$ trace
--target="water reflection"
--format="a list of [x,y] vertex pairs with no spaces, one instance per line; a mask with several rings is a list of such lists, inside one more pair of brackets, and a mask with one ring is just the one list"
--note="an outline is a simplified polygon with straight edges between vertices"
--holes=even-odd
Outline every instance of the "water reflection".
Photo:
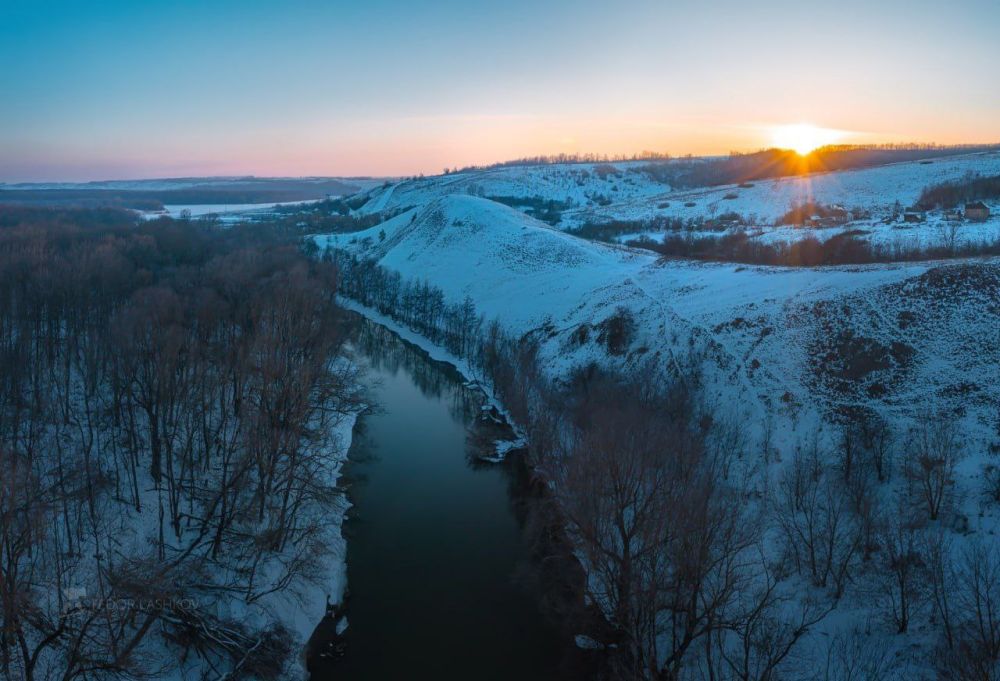
[[352,336],[355,346],[376,373],[397,374],[401,371],[405,371],[424,396],[435,399],[444,399],[450,405],[452,418],[464,422],[472,422],[477,420],[483,400],[482,392],[466,387],[460,373],[450,364],[432,361],[419,347],[401,340],[397,335],[385,327],[357,315],[354,320],[355,331]]

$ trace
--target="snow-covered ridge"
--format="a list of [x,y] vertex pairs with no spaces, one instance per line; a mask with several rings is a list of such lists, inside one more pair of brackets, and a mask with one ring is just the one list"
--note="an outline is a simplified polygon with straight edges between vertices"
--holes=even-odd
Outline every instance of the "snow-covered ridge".
[[898,202],[905,207],[913,204],[925,186],[960,179],[970,173],[1000,175],[1000,152],[985,152],[919,161],[905,162],[864,169],[813,174],[749,182],[747,186],[731,185],[677,190],[650,177],[640,169],[649,162],[523,166],[465,171],[448,175],[408,180],[371,190],[369,200],[360,210],[364,213],[418,206],[450,194],[467,194],[486,197],[536,198],[566,203],[557,226],[565,228],[610,220],[647,220],[655,217],[708,218],[732,211],[755,219],[758,224],[769,224],[788,211],[793,204],[811,201],[866,210],[880,215]]
[[[513,209],[481,198],[464,195],[451,195],[399,215],[374,228],[356,233],[316,237],[319,247],[349,248],[370,257],[378,258],[386,266],[434,283],[444,282],[448,293],[460,301],[469,295],[482,313],[521,325],[534,326],[553,312],[575,304],[599,283],[612,287],[619,279],[622,269],[632,263],[652,261],[651,256],[620,247],[590,242],[556,230]],[[589,273],[586,279],[567,275],[574,272]]]
[[849,209],[860,208],[882,218],[898,201],[904,208],[913,205],[925,187],[947,181],[958,180],[971,173],[990,175],[1000,174],[1000,152],[986,152],[935,159],[929,162],[914,161],[864,169],[823,173],[749,182],[749,186],[729,185],[664,193],[647,200],[623,200],[604,207],[585,209],[568,214],[564,219],[566,225],[579,224],[588,221],[598,222],[609,219],[640,220],[658,216],[691,217],[709,217],[729,212],[756,218],[750,222],[769,225],[796,204],[816,202],[826,205],[840,205]]
[[[982,287],[995,292],[996,261],[817,268],[773,268],[658,260],[653,254],[588,241],[565,234],[504,205],[468,195],[445,195],[362,232],[314,237],[318,247],[344,249],[375,260],[408,279],[425,280],[443,290],[449,303],[471,298],[480,313],[521,334],[546,327],[545,349],[555,376],[592,361],[638,368],[651,359],[662,363],[694,342],[704,345],[712,359],[716,398],[739,409],[754,423],[776,418],[790,441],[833,417],[844,402],[863,403],[905,422],[926,402],[964,404],[955,387],[994,372],[1000,358],[997,310],[982,305]],[[905,343],[905,369],[889,361],[835,390],[837,368],[819,363],[816,352],[827,338],[849,331],[853,336],[871,339],[886,347]],[[592,341],[580,344],[574,335],[581,327],[597,325],[623,306],[637,321],[637,334],[627,355],[613,358]],[[983,384],[970,426],[984,440],[1000,399],[996,382]],[[925,288],[943,280],[943,273],[967,270],[983,273],[978,284],[939,291],[947,306]],[[899,328],[899,316],[916,318],[936,333]],[[922,285],[926,294],[915,298],[907,291]],[[960,322],[963,341],[949,330]]]

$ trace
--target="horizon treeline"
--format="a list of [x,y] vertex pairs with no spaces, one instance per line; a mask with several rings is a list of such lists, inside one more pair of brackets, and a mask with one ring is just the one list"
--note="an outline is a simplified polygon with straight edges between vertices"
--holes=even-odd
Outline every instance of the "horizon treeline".
[[732,151],[727,155],[675,156],[665,152],[644,151],[636,154],[609,155],[592,153],[541,155],[487,164],[472,165],[444,170],[444,174],[515,167],[545,165],[650,162],[639,168],[654,179],[681,187],[711,186],[825,171],[848,170],[900,162],[924,160],[961,153],[973,153],[1000,150],[1000,143],[942,145],[934,143],[828,144],[803,155],[791,150],[772,147],[750,152]]

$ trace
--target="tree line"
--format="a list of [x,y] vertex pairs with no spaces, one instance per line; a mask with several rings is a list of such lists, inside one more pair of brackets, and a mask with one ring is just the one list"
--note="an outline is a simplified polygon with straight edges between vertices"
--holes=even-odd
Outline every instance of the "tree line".
[[823,241],[811,235],[791,242],[764,242],[743,231],[734,231],[719,237],[710,236],[696,237],[680,234],[665,234],[660,241],[647,238],[629,241],[628,245],[647,249],[665,256],[710,261],[793,267],[806,267],[830,265],[914,262],[938,259],[1000,255],[1000,241],[959,241],[960,228],[957,223],[947,223],[941,230],[942,243],[938,245],[915,246],[900,242],[880,243],[860,238],[865,233],[858,231],[847,231],[836,234]]
[[960,179],[941,183],[929,186],[923,189],[917,203],[919,207],[930,210],[936,208],[953,208],[963,203],[981,200],[992,200],[1000,198],[1000,176],[984,176],[973,174]]
[[772,148],[748,153],[732,153],[725,157],[711,157],[672,163],[652,163],[633,169],[648,175],[651,179],[679,188],[688,188],[745,183],[750,181],[802,175],[814,172],[840,171],[874,167],[894,163],[918,161],[930,163],[936,158],[953,155],[997,151],[998,145],[966,145],[948,146],[915,144],[911,145],[831,145],[816,149],[804,156],[793,150]]

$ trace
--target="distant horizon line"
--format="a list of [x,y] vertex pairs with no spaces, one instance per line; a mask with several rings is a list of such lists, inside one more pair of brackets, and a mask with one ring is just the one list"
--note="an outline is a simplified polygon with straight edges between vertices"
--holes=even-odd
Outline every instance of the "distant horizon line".
[[[140,176],[79,180],[52,179],[40,180],[0,180],[0,187],[22,187],[36,185],[94,185],[127,182],[238,180],[396,180],[419,177],[434,177],[459,172],[531,165],[549,165],[583,163],[612,163],[744,156],[772,151],[795,152],[791,149],[771,145],[745,150],[731,150],[725,153],[692,153],[676,154],[665,151],[660,152],[647,150],[631,153],[566,152],[528,156],[461,166],[445,167],[439,172],[421,172],[378,174],[329,174],[281,175],[249,173],[201,175]],[[827,150],[957,150],[987,150],[1000,148],[1000,141],[944,144],[929,142],[887,142],[826,144],[812,151],[808,155]]]

